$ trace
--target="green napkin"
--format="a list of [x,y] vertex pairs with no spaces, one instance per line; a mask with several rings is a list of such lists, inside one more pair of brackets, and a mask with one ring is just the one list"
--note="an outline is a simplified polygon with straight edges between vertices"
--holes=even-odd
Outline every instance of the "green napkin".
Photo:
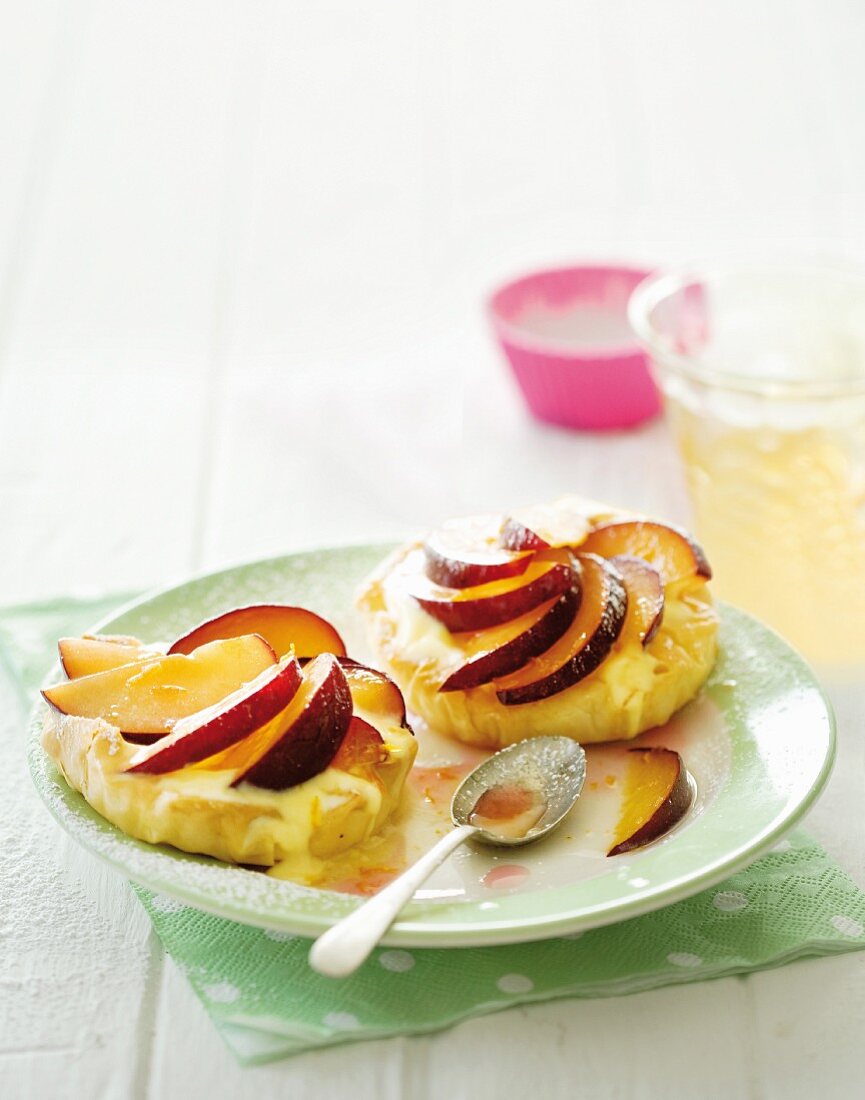
[[[243,1064],[262,1062],[348,1041],[435,1031],[461,1020],[523,1003],[557,998],[610,996],[775,967],[803,957],[833,954],[865,948],[865,896],[810,837],[798,832],[771,852],[718,887],[649,915],[571,937],[506,947],[444,950],[378,950],[355,976],[339,983],[318,976],[306,964],[309,941],[281,933],[264,931],[205,914],[166,897],[135,887],[168,954],[185,974],[229,1047]],[[0,610],[0,664],[19,686],[22,702],[28,701],[60,634],[78,632],[121,601],[119,597],[108,600],[66,601]]]

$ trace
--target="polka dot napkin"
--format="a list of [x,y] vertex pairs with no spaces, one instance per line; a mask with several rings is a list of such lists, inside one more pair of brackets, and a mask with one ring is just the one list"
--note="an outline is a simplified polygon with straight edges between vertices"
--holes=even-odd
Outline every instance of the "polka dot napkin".
[[[797,959],[865,948],[865,895],[808,836],[797,832],[755,863],[716,888],[652,914],[571,937],[506,947],[450,950],[378,950],[354,976],[338,983],[316,975],[307,964],[309,940],[252,928],[191,909],[174,900],[135,888],[168,954],[186,976],[230,1048],[242,1063],[262,1062],[344,1042],[433,1031],[465,1019],[523,1003],[565,997],[586,998],[626,994],[681,982],[692,982],[778,966]],[[70,601],[0,612],[0,665],[12,672],[24,701],[48,663],[56,637],[81,629],[120,601]]]
[[566,997],[584,998],[625,994],[677,983],[703,980],[777,966],[801,958],[865,948],[865,895],[805,834],[798,833],[750,867],[712,890],[643,917],[570,937],[508,947],[449,950],[378,950],[354,976],[339,983],[316,975],[307,964],[309,941],[282,933],[253,929],[182,906],[178,901],[137,890],[168,953],[186,975],[228,1044],[241,1062],[258,1062],[347,1041],[433,1031],[467,1018],[527,1002]]

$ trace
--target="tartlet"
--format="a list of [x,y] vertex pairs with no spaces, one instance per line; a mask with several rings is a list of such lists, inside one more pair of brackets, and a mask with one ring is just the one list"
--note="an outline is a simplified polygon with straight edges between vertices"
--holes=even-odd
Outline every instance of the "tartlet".
[[480,516],[454,522],[395,551],[362,586],[358,599],[378,660],[401,686],[410,710],[439,732],[478,746],[495,749],[532,736],[563,734],[585,743],[627,739],[663,723],[698,693],[716,658],[717,618],[707,584],[712,574],[701,548],[684,531],[583,498],[567,496],[553,503],[512,515]]
[[[99,813],[132,837],[240,864],[268,867],[279,864],[285,877],[314,878],[324,862],[373,836],[395,812],[417,751],[400,691],[386,676],[346,657],[338,635],[324,622],[318,639],[300,632],[307,653],[279,655],[259,634],[234,635],[220,616],[220,625],[179,640],[173,647],[145,646],[135,638],[89,637],[61,641],[63,667],[73,670],[71,679],[44,692],[48,705],[41,742],[68,782]],[[283,647],[292,630],[273,631],[269,618],[285,626],[287,617],[271,606],[259,622]],[[308,627],[310,613],[288,607],[295,626]],[[316,639],[341,652],[314,652]],[[250,608],[235,620],[247,630]]]

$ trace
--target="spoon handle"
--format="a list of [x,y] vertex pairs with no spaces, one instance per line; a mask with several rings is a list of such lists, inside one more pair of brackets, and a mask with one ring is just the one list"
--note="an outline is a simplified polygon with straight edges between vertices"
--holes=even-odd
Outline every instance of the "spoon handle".
[[354,972],[366,959],[405,905],[436,868],[459,846],[479,831],[475,826],[461,825],[449,832],[416,862],[390,884],[319,937],[310,949],[309,962],[313,969],[326,976],[336,978],[345,977]]

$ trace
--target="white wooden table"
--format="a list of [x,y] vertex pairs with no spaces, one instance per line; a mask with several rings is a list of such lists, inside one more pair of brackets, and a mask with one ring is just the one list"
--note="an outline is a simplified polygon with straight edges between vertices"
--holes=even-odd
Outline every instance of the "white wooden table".
[[[496,279],[553,259],[608,255],[653,262],[753,245],[796,244],[865,257],[865,7],[842,0],[725,3],[486,2],[161,0],[0,0],[0,602],[170,583],[191,572],[315,544],[399,534],[451,514],[580,491],[688,521],[680,475],[663,425],[610,437],[575,436],[530,424],[488,338],[478,306]],[[544,1005],[477,1020],[435,1037],[357,1045],[247,1071],[235,1065],[124,884],[59,834],[32,794],[12,731],[4,731],[0,806],[0,1097],[413,1097],[846,1097],[860,1094],[865,1013],[865,954],[803,963],[769,973],[606,1001]],[[808,826],[865,886],[862,798],[865,695],[838,693],[842,748],[833,781]]]

